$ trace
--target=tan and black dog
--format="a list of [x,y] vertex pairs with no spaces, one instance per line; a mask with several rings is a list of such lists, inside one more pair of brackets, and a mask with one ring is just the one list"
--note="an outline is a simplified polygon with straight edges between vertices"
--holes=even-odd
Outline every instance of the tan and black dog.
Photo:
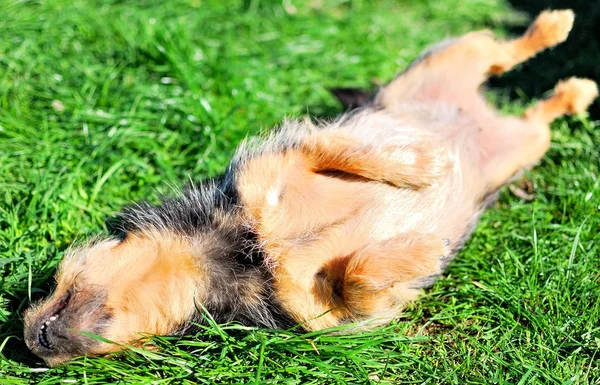
[[[488,31],[475,32],[444,42],[426,53],[359,108],[328,124],[314,125],[309,121],[287,122],[268,137],[243,143],[223,176],[185,189],[178,198],[166,199],[158,206],[142,203],[123,209],[120,218],[123,236],[96,241],[67,253],[58,270],[56,291],[48,298],[25,313],[25,340],[31,350],[53,366],[82,354],[97,355],[119,350],[124,345],[140,343],[141,334],[182,334],[201,320],[203,307],[220,323],[233,320],[249,325],[277,328],[300,324],[308,331],[351,322],[367,327],[391,320],[442,272],[472,231],[482,211],[494,200],[497,191],[521,170],[538,162],[550,146],[549,123],[561,115],[583,112],[599,92],[594,81],[572,78],[557,85],[552,96],[527,110],[522,117],[504,117],[488,106],[478,91],[489,75],[499,74],[566,39],[575,17],[570,10],[542,12],[522,38],[498,42]],[[91,332],[115,343],[111,344],[89,337]]]

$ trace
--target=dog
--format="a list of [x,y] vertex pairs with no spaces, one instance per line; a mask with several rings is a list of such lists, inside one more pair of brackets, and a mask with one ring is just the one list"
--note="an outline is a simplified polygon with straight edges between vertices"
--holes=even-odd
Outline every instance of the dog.
[[25,344],[51,367],[81,355],[99,355],[114,352],[126,346],[144,344],[142,336],[183,334],[205,319],[205,310],[217,322],[235,321],[256,327],[285,328],[296,325],[308,331],[355,323],[357,330],[388,322],[436,280],[466,241],[484,210],[495,201],[498,191],[522,170],[538,162],[550,146],[550,123],[561,115],[584,112],[599,92],[592,80],[572,78],[557,85],[552,96],[535,104],[520,117],[502,116],[486,104],[478,89],[488,76],[500,74],[567,38],[575,17],[571,10],[543,11],[521,38],[498,42],[489,31],[473,32],[444,42],[427,51],[396,78],[370,96],[360,95],[360,106],[332,122],[288,121],[268,136],[242,142],[223,176],[184,188],[177,197],[164,199],[158,206],[143,202],[126,207],[119,215],[120,235],[94,241],[68,251],[56,274],[56,287],[50,297],[25,311]]

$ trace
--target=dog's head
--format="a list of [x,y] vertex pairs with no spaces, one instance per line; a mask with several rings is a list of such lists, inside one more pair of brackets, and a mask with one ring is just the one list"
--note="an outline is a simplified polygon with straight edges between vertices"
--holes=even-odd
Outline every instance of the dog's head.
[[103,354],[121,349],[123,345],[135,344],[142,341],[139,332],[162,335],[171,333],[192,317],[195,310],[195,299],[203,299],[203,282],[204,272],[201,266],[202,256],[194,255],[189,243],[177,236],[166,236],[155,233],[127,234],[124,240],[109,239],[70,251],[61,263],[56,276],[56,289],[50,297],[29,309],[25,314],[25,340],[28,347],[52,367],[82,354]]

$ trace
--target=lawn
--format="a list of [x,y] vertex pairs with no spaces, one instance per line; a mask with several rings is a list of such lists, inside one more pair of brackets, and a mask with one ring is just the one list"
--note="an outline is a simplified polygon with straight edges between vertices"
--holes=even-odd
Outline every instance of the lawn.
[[[287,383],[294,384],[397,383],[600,384],[600,130],[597,123],[583,115],[555,121],[552,148],[539,167],[517,182],[536,197],[526,201],[505,189],[498,203],[482,217],[481,226],[442,279],[394,323],[373,331],[351,336],[242,328],[238,325],[210,325],[197,334],[178,338],[156,338],[158,352],[130,351],[113,358],[81,358],[51,370],[27,351],[22,338],[22,313],[29,303],[48,293],[57,263],[70,244],[86,236],[106,232],[105,220],[130,200],[156,197],[189,179],[198,180],[223,171],[237,143],[244,137],[272,127],[286,117],[331,117],[343,111],[326,89],[337,86],[368,86],[389,80],[426,46],[445,37],[487,27],[502,35],[526,24],[531,15],[515,13],[503,0],[360,1],[162,0],[4,0],[0,2],[0,324],[0,384],[117,383]],[[518,113],[534,100],[513,81],[504,87],[489,94],[507,112]],[[569,57],[552,64],[568,77]]]

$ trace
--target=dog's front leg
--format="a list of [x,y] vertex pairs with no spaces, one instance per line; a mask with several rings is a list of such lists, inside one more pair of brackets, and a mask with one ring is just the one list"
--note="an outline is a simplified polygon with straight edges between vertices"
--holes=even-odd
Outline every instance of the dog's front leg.
[[340,130],[325,130],[302,138],[299,148],[306,157],[313,172],[338,171],[371,180],[389,183],[398,187],[421,188],[432,184],[446,173],[450,165],[447,149],[440,143],[419,138],[400,145],[383,143],[379,144],[366,143]]

